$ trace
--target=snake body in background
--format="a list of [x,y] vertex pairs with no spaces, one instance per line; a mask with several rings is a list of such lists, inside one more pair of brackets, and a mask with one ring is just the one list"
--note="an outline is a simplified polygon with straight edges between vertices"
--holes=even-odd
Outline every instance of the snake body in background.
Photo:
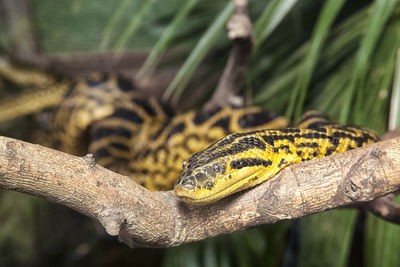
[[132,88],[130,83],[113,75],[93,74],[86,79],[81,79],[74,82],[51,80],[46,86],[65,91],[67,87],[71,88],[58,107],[53,118],[53,129],[57,142],[56,146],[64,151],[78,155],[93,153],[97,162],[102,166],[131,177],[140,184],[151,190],[168,190],[173,188],[175,182],[175,194],[186,202],[203,204],[212,202],[238,191],[248,188],[269,179],[285,166],[293,163],[322,157],[370,144],[377,141],[377,137],[372,131],[358,127],[334,124],[325,119],[321,113],[317,112],[306,113],[296,128],[285,128],[288,124],[287,120],[256,107],[240,108],[223,107],[205,111],[191,111],[177,115],[165,104],[154,98],[144,96]]
[[73,154],[82,155],[88,152],[93,154],[98,164],[117,172],[131,177],[140,184],[153,191],[172,189],[175,182],[182,170],[182,163],[195,153],[201,150],[230,133],[243,132],[266,128],[279,128],[286,127],[288,123],[287,119],[275,115],[258,107],[236,108],[227,107],[195,112],[191,111],[176,115],[166,104],[152,97],[145,97],[132,87],[128,82],[110,74],[92,74],[89,78],[78,81],[59,106],[55,114],[53,131],[56,135],[59,142],[57,146],[62,150]]

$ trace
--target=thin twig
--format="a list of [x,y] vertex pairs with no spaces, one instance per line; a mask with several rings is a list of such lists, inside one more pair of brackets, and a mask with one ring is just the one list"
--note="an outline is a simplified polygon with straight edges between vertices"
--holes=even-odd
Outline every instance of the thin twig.
[[218,84],[217,88],[212,97],[203,108],[207,109],[217,106],[234,105],[241,105],[241,103],[236,96],[240,89],[246,73],[249,59],[250,59],[254,40],[252,30],[252,25],[248,15],[247,4],[247,0],[235,0],[235,9],[234,14],[229,21],[227,25],[229,31],[228,34],[229,38],[233,40],[233,47],[227,63]]
[[29,55],[37,54],[39,51],[39,47],[36,32],[34,28],[34,24],[32,20],[32,14],[31,1],[25,0],[0,0],[3,16],[1,16],[5,25],[5,29],[8,34],[10,40],[10,44],[12,49],[11,52],[14,58],[23,58]]
[[397,204],[393,202],[393,200],[395,196],[395,194],[389,194],[389,195],[378,198],[372,201],[365,204],[364,208],[372,213],[377,216],[387,221],[389,221],[393,223],[400,224],[400,205]]

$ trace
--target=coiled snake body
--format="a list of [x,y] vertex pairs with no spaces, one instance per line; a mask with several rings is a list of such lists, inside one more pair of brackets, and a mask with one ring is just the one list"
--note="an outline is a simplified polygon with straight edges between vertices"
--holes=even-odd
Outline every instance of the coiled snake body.
[[113,75],[93,74],[87,79],[81,79],[74,83],[63,81],[55,84],[51,82],[53,88],[72,88],[58,107],[53,120],[54,131],[57,137],[57,146],[66,152],[82,155],[88,151],[94,155],[98,164],[131,177],[140,184],[151,190],[168,190],[173,188],[175,181],[175,194],[183,200],[192,203],[209,203],[233,193],[250,187],[269,179],[285,166],[293,163],[322,157],[370,144],[377,141],[377,136],[369,129],[331,123],[318,112],[305,113],[296,128],[287,128],[288,120],[256,107],[240,108],[227,107],[175,115],[169,107],[156,99],[145,97],[133,89],[130,83]]
[[87,153],[85,143],[88,139],[88,151],[94,155],[96,162],[105,167],[131,177],[140,184],[151,190],[171,190],[182,169],[182,163],[195,153],[201,150],[230,133],[250,131],[267,128],[279,128],[286,127],[288,123],[286,119],[257,107],[239,108],[226,107],[196,112],[192,111],[181,114],[175,115],[168,106],[154,98],[145,97],[133,89],[129,83],[113,75],[93,74],[88,79],[77,82],[56,111],[54,119],[54,131],[59,142],[58,147],[67,152],[80,155]]

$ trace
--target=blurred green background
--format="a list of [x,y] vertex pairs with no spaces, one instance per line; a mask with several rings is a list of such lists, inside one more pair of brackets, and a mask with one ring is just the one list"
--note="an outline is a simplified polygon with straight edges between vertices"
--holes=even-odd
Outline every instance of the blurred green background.
[[[305,110],[314,109],[324,111],[337,121],[367,126],[380,134],[387,132],[389,118],[391,128],[397,125],[398,119],[400,63],[398,52],[400,41],[400,1],[392,0],[358,1],[328,0],[324,1],[310,0],[297,1],[293,0],[251,0],[249,6],[251,19],[254,24],[255,45],[254,52],[241,93],[247,101],[286,116],[294,120]],[[129,249],[113,238],[106,235],[100,225],[70,210],[34,197],[14,192],[0,191],[0,266],[268,266],[400,266],[400,228],[364,212],[348,209],[330,211],[293,221],[285,221],[205,241],[169,249]],[[160,71],[167,71],[167,85],[162,93],[180,108],[183,96],[199,106],[207,97],[199,97],[199,89],[210,95],[229,55],[232,42],[226,37],[226,23],[233,10],[232,1],[188,0],[142,0],[138,1],[72,0],[32,0],[31,5],[32,21],[41,55],[45,56],[116,52],[123,53],[114,60],[118,60],[128,51],[144,53],[146,61],[133,62],[135,79],[153,79]],[[30,116],[0,126],[2,134],[24,139],[34,127]],[[12,55],[12,35],[4,24],[0,26],[0,50],[3,55]],[[164,60],[166,51],[175,51],[177,55]],[[0,89],[5,90],[5,83],[0,83]]]

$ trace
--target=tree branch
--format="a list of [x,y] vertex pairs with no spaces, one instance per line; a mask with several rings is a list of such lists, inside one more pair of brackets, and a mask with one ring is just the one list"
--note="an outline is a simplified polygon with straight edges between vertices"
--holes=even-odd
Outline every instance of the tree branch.
[[297,218],[325,210],[368,201],[400,189],[400,137],[395,138],[362,148],[320,159],[292,165],[284,169],[270,180],[252,189],[234,195],[212,204],[204,206],[193,206],[182,202],[171,192],[151,192],[140,186],[129,178],[112,172],[95,164],[92,157],[76,157],[51,149],[0,136],[0,187],[36,195],[72,208],[101,222],[110,235],[119,235],[119,239],[130,246],[167,247],[175,246],[241,230],[263,224],[273,223],[280,220]]
[[400,205],[397,204],[391,201],[395,198],[395,194],[389,194],[389,195],[381,197],[378,198],[372,201],[365,204],[364,208],[368,210],[375,215],[387,221],[389,221],[393,223],[400,224]]
[[228,33],[229,38],[233,40],[233,46],[229,58],[222,75],[218,83],[218,85],[212,97],[205,105],[205,109],[217,106],[224,106],[232,104],[239,105],[236,95],[239,91],[244,79],[247,70],[248,62],[251,56],[253,43],[252,25],[248,15],[247,0],[235,0],[235,9],[234,14],[228,22],[227,27],[229,32]]
[[37,36],[32,19],[32,12],[31,1],[25,0],[0,0],[0,6],[3,10],[1,18],[4,23],[6,31],[9,37],[12,50],[11,52],[15,58],[23,58],[30,55],[37,54],[39,51],[39,43],[37,39]]

